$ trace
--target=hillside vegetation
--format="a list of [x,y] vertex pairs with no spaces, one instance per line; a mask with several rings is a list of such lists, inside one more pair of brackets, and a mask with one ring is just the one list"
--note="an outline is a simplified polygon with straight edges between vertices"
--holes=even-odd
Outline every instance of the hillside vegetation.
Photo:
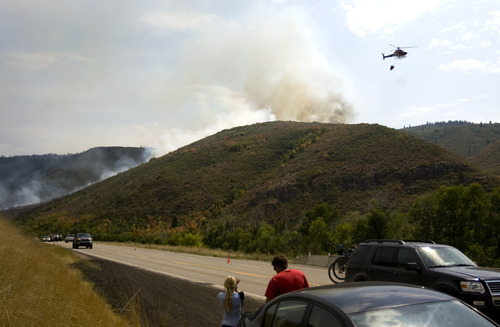
[[81,261],[74,254],[62,248],[48,245],[21,235],[18,230],[4,219],[0,217],[0,279],[0,326],[131,326],[127,321],[115,314],[105,300],[94,292],[91,285],[83,280],[78,270],[71,268],[74,263]]
[[449,121],[451,122],[431,123],[424,125],[406,128],[400,130],[430,142],[441,146],[465,158],[478,166],[500,176],[500,123],[481,123],[477,124],[463,121]]
[[[38,207],[22,208],[7,213],[33,234],[38,236],[52,231],[65,233],[89,230],[96,239],[194,246],[205,246],[249,252],[325,253],[330,250],[325,244],[332,241],[357,242],[366,237],[409,237],[415,235],[415,227],[407,214],[416,201],[432,194],[443,186],[466,186],[475,183],[486,192],[490,192],[500,184],[496,177],[478,169],[456,154],[406,133],[378,125],[354,125],[286,122],[270,122],[225,130],[63,198]],[[381,227],[390,222],[394,232],[390,234],[370,228],[366,221],[371,217],[382,219]]]

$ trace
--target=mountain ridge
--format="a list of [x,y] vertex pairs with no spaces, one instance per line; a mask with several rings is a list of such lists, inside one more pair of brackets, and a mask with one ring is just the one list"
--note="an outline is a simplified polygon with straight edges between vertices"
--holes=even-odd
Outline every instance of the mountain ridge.
[[375,203],[388,209],[407,210],[414,200],[436,190],[440,185],[467,185],[476,181],[488,191],[499,185],[498,178],[477,168],[458,155],[406,133],[375,124],[335,124],[284,122],[277,121],[238,127],[222,131],[100,182],[18,217],[33,232],[40,232],[49,225],[62,231],[88,230],[103,238],[121,240],[134,235],[149,235],[153,240],[173,229],[181,227],[193,231],[210,227],[211,222],[221,220],[257,227],[262,221],[278,226],[296,226],[307,211],[322,203],[329,203],[342,214],[352,211],[366,212]]
[[459,155],[480,167],[497,175],[500,175],[500,135],[500,123],[472,123],[464,121],[450,121],[448,122],[439,122],[400,129],[400,130],[423,139],[427,141],[441,146]]

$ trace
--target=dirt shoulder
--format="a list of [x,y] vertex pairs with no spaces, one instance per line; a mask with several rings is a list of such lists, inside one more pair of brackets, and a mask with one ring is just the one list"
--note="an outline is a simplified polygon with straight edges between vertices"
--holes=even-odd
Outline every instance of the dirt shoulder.
[[[223,310],[217,300],[217,295],[222,289],[217,289],[210,285],[203,283],[197,283],[175,278],[162,274],[155,273],[145,270],[120,264],[110,261],[82,255],[83,261],[74,266],[83,273],[85,279],[93,283],[96,292],[103,296],[116,312],[127,317],[134,325],[149,326],[209,327],[214,326],[221,326]],[[263,301],[245,297],[243,312],[253,312],[263,305]]]

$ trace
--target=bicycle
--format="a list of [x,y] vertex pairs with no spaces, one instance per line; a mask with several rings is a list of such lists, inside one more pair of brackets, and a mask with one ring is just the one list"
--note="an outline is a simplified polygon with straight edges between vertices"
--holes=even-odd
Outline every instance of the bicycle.
[[329,278],[335,283],[342,283],[345,279],[345,275],[346,271],[347,263],[353,250],[351,249],[345,250],[343,245],[336,245],[338,249],[338,253],[339,257],[331,264],[328,270]]

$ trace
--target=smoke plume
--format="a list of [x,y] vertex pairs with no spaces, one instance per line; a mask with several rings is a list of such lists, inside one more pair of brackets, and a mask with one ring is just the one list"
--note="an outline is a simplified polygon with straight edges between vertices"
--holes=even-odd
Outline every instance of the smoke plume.
[[0,210],[45,202],[72,193],[90,185],[135,167],[147,161],[151,158],[150,148],[101,147],[91,149],[79,154],[57,155],[53,154],[43,155],[4,157],[0,157]]
[[205,98],[201,99],[200,92],[196,93],[200,102],[207,104],[207,90],[214,92],[213,85],[217,85],[219,91],[215,92],[220,96],[220,90],[226,88],[233,91],[225,93],[224,102],[218,101],[223,106],[232,106],[228,111],[236,110],[253,111],[265,111],[266,119],[330,122],[347,122],[354,118],[353,106],[343,97],[341,82],[334,74],[334,70],[319,49],[314,32],[307,17],[292,10],[273,17],[252,18],[250,22],[208,35],[201,36],[185,45],[183,55],[184,61],[183,68],[185,84],[191,86],[197,86],[198,92],[203,85],[205,89]]

